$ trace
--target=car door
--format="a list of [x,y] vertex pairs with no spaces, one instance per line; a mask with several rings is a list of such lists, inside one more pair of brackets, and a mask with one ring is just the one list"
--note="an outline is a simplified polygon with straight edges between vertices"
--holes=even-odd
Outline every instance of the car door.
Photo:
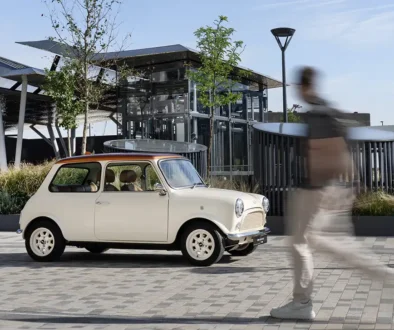
[[46,202],[41,205],[39,210],[45,210],[45,213],[40,213],[56,220],[62,231],[66,239],[73,241],[89,241],[95,239],[94,230],[94,218],[95,202],[99,194],[100,184],[97,180],[101,172],[101,164],[98,162],[89,162],[85,163],[67,163],[61,166],[57,171],[49,185],[48,189]]
[[124,163],[109,163],[106,168],[103,188],[95,203],[95,235],[99,240],[110,241],[139,242],[167,242],[169,196],[154,190],[150,181],[147,185],[147,168],[149,173],[155,171],[151,163],[145,162],[130,162]]

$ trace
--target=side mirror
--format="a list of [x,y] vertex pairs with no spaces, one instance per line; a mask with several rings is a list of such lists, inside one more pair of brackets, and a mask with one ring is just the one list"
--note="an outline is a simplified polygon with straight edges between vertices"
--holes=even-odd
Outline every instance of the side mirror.
[[155,191],[159,191],[164,190],[164,189],[163,185],[159,183],[155,183],[153,188],[154,188]]
[[162,184],[158,183],[155,183],[154,186],[154,191],[159,191],[159,195],[161,196],[165,196],[167,193]]

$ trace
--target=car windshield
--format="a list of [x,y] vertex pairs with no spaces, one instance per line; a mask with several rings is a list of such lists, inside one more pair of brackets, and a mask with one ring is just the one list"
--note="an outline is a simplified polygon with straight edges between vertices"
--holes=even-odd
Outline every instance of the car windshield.
[[173,160],[167,160],[160,162],[160,167],[169,185],[174,188],[194,187],[199,186],[205,186],[198,173],[190,161],[181,159],[177,159]]

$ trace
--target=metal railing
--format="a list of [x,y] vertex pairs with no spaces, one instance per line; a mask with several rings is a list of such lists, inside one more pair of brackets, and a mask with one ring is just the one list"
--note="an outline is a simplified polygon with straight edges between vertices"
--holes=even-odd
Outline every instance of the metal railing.
[[[282,216],[287,193],[300,187],[306,172],[306,159],[302,155],[302,145],[305,135],[302,124],[278,124],[259,124],[254,126],[253,159],[254,181],[259,184],[262,194],[269,198],[271,206],[270,215]],[[347,171],[340,176],[339,180],[353,189],[356,194],[366,191],[382,190],[388,193],[394,193],[394,133],[378,131],[368,127],[354,127],[349,130],[349,144],[352,157],[352,164]]]

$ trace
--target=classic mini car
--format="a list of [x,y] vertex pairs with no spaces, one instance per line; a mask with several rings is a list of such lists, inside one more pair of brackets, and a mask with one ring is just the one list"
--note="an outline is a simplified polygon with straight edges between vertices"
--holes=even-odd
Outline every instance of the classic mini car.
[[68,245],[84,248],[93,253],[102,253],[111,248],[124,249],[181,250],[183,254],[193,265],[208,266],[220,260],[226,250],[234,256],[245,256],[253,252],[259,244],[266,243],[268,230],[265,225],[269,204],[268,199],[261,195],[211,188],[206,185],[190,161],[186,158],[175,155],[149,154],[129,154],[125,153],[78,156],[60,160],[55,163],[35,195],[31,197],[21,213],[19,233],[23,235],[28,254],[36,261],[53,261],[59,259]]

